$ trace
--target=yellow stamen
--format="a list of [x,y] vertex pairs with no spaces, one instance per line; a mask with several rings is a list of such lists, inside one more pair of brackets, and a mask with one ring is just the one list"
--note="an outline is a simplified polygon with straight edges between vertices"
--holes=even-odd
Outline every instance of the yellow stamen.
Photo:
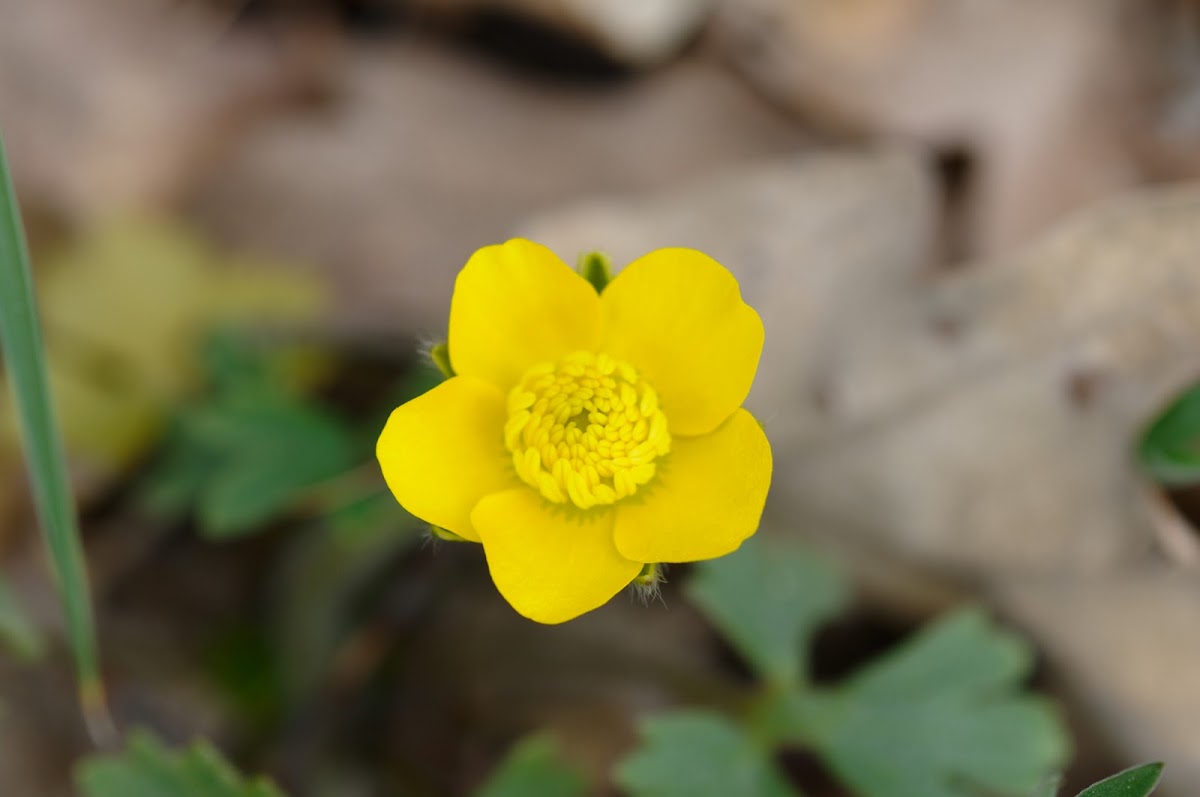
[[669,452],[671,440],[665,416],[659,407],[656,392],[627,364],[607,355],[581,351],[570,354],[556,363],[543,363],[529,370],[509,395],[505,442],[519,477],[555,504],[570,502],[583,509],[613,503],[632,494],[656,475],[656,459]]

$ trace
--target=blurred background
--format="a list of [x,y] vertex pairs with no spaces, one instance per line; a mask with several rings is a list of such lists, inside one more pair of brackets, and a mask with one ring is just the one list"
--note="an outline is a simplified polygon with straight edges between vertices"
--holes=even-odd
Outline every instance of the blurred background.
[[[1038,650],[1035,684],[1059,700],[1077,741],[1070,785],[1144,759],[1168,759],[1167,795],[1200,794],[1200,596],[1196,474],[1165,479],[1136,456],[1144,429],[1200,375],[1200,185],[1200,47],[1200,2],[1181,0],[0,0],[0,119],[30,235],[55,388],[81,506],[113,711],[122,726],[148,726],[173,742],[208,735],[239,765],[273,774],[295,797],[470,794],[518,736],[548,727],[601,795],[617,794],[605,773],[635,743],[634,718],[652,709],[724,701],[745,671],[678,590],[688,568],[671,569],[660,602],[625,597],[562,628],[527,624],[496,596],[478,547],[435,541],[386,494],[372,457],[374,438],[391,408],[439,380],[420,353],[443,334],[454,277],[474,249],[519,234],[547,243],[565,259],[599,248],[620,264],[661,245],[702,248],[732,269],[767,326],[767,346],[750,404],[768,428],[777,468],[763,534],[802,540],[836,559],[857,585],[855,611],[818,637],[814,661],[822,678],[846,673],[936,614],[963,601],[979,601]],[[78,721],[56,602],[36,532],[7,393],[0,408],[0,623],[14,653],[0,659],[0,795],[71,795],[69,765],[90,748]],[[808,759],[785,762],[810,795],[846,794]]]

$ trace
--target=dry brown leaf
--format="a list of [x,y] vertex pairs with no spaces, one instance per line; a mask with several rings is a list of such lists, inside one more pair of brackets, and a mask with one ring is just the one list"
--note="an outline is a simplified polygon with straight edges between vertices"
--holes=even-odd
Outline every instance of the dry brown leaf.
[[223,168],[212,172],[195,205],[201,218],[220,238],[317,265],[337,288],[344,325],[379,335],[443,334],[454,276],[476,248],[503,240],[531,212],[597,193],[648,189],[674,183],[704,169],[795,149],[805,139],[788,121],[771,112],[728,75],[709,64],[688,61],[628,85],[595,91],[535,83],[415,42],[383,47],[364,47],[351,54],[344,74],[343,95],[327,109],[266,126],[247,138]]
[[1200,276],[1200,192],[1186,189],[1130,198],[1097,209],[1002,263],[937,278],[919,267],[932,233],[931,192],[922,193],[919,166],[882,168],[885,160],[819,157],[720,179],[657,200],[597,203],[534,220],[525,229],[569,258],[579,248],[606,247],[622,262],[656,245],[684,243],[710,251],[738,274],[746,297],[763,315],[768,339],[751,403],[765,422],[777,454],[772,505],[800,530],[823,531],[905,558],[973,574],[1107,570],[1144,554],[1152,544],[1152,526],[1132,452],[1138,431],[1172,394],[1200,371]]
[[1170,564],[1154,547],[1163,506],[1148,495],[1134,452],[1143,425],[1200,372],[1200,186],[1130,195],[1088,210],[1003,262],[936,277],[918,266],[933,241],[933,204],[914,161],[823,156],[733,175],[659,198],[598,202],[535,219],[524,228],[566,256],[602,241],[622,262],[653,246],[678,242],[710,251],[738,274],[746,299],[763,314],[767,344],[750,401],[772,439],[776,470],[767,512],[771,530],[808,536],[840,550],[886,602],[910,601],[915,591],[896,572],[936,573],[997,601],[1006,615],[1033,634],[1095,730],[1125,761],[1159,757],[1177,761],[1163,794],[1194,794],[1200,787],[1200,741],[1195,728],[1195,623],[1200,601],[1193,574]]
[[307,76],[299,72],[291,52],[231,29],[229,20],[209,16],[202,5],[161,0],[107,0],[101,4],[75,0],[0,0],[0,119],[19,189],[27,204],[81,223],[112,212],[157,211],[180,198],[238,134],[298,89]]
[[738,0],[721,4],[717,28],[734,63],[776,99],[826,123],[872,136],[905,139],[940,152],[966,152],[973,164],[967,240],[971,250],[990,254],[1024,242],[1072,210],[1148,179],[1146,156],[1158,146],[1152,85],[1169,56],[1156,25],[1169,3],[1077,0],[1013,3],[1006,0]]

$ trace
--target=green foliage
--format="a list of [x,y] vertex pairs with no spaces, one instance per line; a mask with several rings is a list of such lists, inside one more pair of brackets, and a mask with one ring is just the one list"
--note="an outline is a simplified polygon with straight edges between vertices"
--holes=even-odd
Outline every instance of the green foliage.
[[117,754],[93,757],[84,761],[76,770],[76,781],[84,797],[282,797],[281,792],[266,780],[246,781],[207,742],[197,742],[182,752],[171,751],[149,734],[139,731],[130,735],[125,750]]
[[22,223],[2,141],[0,141],[0,340],[8,379],[15,395],[23,445],[28,464],[34,500],[66,616],[67,630],[75,659],[83,705],[98,729],[107,720],[88,579],[58,423],[51,402],[47,366]]
[[476,793],[475,797],[581,797],[585,793],[586,783],[580,774],[562,762],[557,746],[548,737],[537,735],[526,739],[517,744],[497,770]]
[[150,509],[163,514],[179,514],[194,508],[204,534],[214,538],[231,538],[250,532],[300,503],[317,486],[339,477],[366,457],[366,446],[351,426],[312,400],[287,389],[276,365],[268,358],[237,351],[237,343],[218,337],[209,348],[207,359],[214,388],[211,394],[179,411],[173,422],[163,459],[144,486],[143,498]]
[[[365,586],[416,539],[417,521],[398,507],[369,458],[378,424],[351,425],[306,395],[294,376],[305,352],[251,345],[251,341],[226,334],[213,337],[203,352],[210,390],[176,414],[161,458],[142,486],[142,503],[154,513],[171,516],[193,513],[206,537],[228,539],[258,531],[272,521],[291,514],[313,521],[295,532],[280,569],[270,581],[271,617],[266,646],[244,672],[257,672],[257,663],[276,662],[273,685],[268,678],[243,678],[243,668],[219,666],[227,658],[254,652],[244,646],[223,646],[210,667],[244,716],[262,727],[287,699],[300,697],[315,685],[354,626],[352,611]],[[399,387],[401,401],[441,380],[431,367],[413,368]]]
[[993,628],[979,612],[967,610],[943,619],[841,685],[790,697],[798,737],[814,745],[841,779],[865,797],[967,797],[982,790],[1003,794],[1028,794],[1050,770],[1063,764],[1067,751],[1063,732],[1051,708],[1041,699],[1020,694],[1020,684],[1030,670],[1030,653],[1020,641]]
[[1165,410],[1151,425],[1141,440],[1140,455],[1144,464],[1155,478],[1165,485],[1186,485],[1200,482],[1200,385],[1187,391]]
[[713,712],[700,710],[680,712],[647,720],[641,725],[644,746],[622,763],[617,771],[617,781],[634,797],[798,797],[798,792],[790,786],[771,760],[770,751],[750,737],[742,727]]
[[336,417],[302,400],[265,391],[256,395],[233,396],[206,406],[194,407],[180,415],[175,440],[182,452],[169,473],[180,479],[175,486],[175,494],[194,500],[203,530],[213,538],[229,538],[253,530],[295,504],[311,487],[338,476],[355,464],[357,459],[351,431]]
[[646,726],[647,746],[623,764],[620,777],[636,797],[709,794],[698,790],[708,781],[721,784],[713,794],[778,794],[781,787],[769,756],[778,746],[799,745],[822,755],[832,771],[860,797],[967,797],[984,791],[1005,795],[1027,794],[1065,759],[1067,742],[1059,720],[1046,701],[1022,693],[1021,684],[1030,672],[1032,654],[1020,640],[993,627],[977,610],[961,611],[939,621],[839,685],[815,687],[807,682],[804,652],[817,628],[846,604],[848,589],[833,567],[800,549],[753,541],[731,556],[700,565],[687,593],[764,679],[742,727],[706,712],[687,712],[658,718]]
[[4,580],[0,579],[0,640],[11,653],[21,660],[29,661],[40,657],[44,647],[43,638],[19,603],[11,588]]
[[687,589],[687,594],[767,681],[790,685],[803,677],[803,653],[813,632],[843,607],[848,597],[846,586],[835,570],[822,560],[803,550],[755,541],[722,559],[701,563]]
[[1161,777],[1165,765],[1155,762],[1131,768],[1090,786],[1078,795],[1078,797],[1145,797],[1153,792]]
[[48,371],[58,417],[71,456],[102,473],[114,473],[135,462],[158,440],[171,408],[196,388],[200,374],[196,353],[205,336],[219,324],[294,324],[312,318],[324,304],[324,293],[316,282],[292,269],[216,252],[188,228],[158,219],[122,219],[89,228],[68,246],[48,252],[39,275],[39,294],[49,354]]

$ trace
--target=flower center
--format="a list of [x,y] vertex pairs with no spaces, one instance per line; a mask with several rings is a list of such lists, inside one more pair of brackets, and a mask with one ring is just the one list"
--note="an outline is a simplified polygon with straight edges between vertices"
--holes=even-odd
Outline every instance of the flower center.
[[669,452],[671,440],[665,415],[659,408],[657,394],[630,365],[604,355],[579,350],[554,363],[544,363],[530,369],[508,396],[505,442],[519,477],[553,503],[571,503],[583,509],[611,503],[631,495],[655,476],[657,458]]

